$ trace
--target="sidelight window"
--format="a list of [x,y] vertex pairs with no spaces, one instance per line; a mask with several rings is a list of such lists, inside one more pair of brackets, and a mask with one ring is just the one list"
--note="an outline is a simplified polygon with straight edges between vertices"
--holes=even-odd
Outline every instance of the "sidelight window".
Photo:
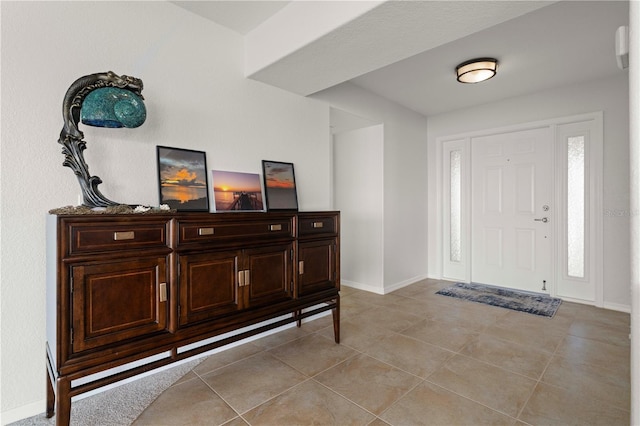
[[567,138],[567,198],[566,202],[567,208],[567,275],[571,277],[582,278],[585,276],[585,136],[572,136]]
[[461,200],[461,150],[454,150],[450,152],[450,260],[453,262],[460,262],[462,249],[461,240],[462,225]]

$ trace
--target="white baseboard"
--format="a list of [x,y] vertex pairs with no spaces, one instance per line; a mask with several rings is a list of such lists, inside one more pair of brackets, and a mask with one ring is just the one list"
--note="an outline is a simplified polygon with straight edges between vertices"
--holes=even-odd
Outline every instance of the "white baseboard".
[[620,304],[608,302],[605,301],[603,305],[605,306],[602,306],[606,309],[628,313],[631,313],[631,306],[627,305]]
[[382,288],[361,283],[341,279],[341,285],[382,295],[390,293],[399,289],[415,283],[428,278],[425,274],[420,276],[414,277],[404,281],[393,284],[393,285]]
[[[46,398],[38,401],[23,405],[17,408],[5,411],[0,414],[0,424],[4,426],[11,423],[41,414],[44,416],[44,412],[46,411]],[[44,382],[43,385],[44,388]]]
[[399,282],[390,286],[384,288],[384,294],[387,294],[420,281],[427,279],[429,277],[426,275],[420,275],[422,276],[417,276],[401,282]]
[[384,290],[382,288],[361,283],[341,279],[341,285],[344,286],[353,288],[370,292],[383,295],[384,294]]
[[598,306],[594,303],[579,299],[567,298],[569,297],[556,296],[567,302],[575,303],[584,305],[588,305],[600,308],[605,309],[627,313],[631,313],[631,307],[628,305],[618,304],[620,303],[607,302],[605,301],[602,306]]

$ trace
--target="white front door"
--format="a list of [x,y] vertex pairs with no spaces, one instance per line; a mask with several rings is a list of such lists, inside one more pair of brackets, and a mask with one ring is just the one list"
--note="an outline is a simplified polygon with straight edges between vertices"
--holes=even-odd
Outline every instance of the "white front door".
[[471,190],[471,281],[534,292],[549,292],[552,284],[553,269],[552,262],[553,249],[554,185],[554,171],[552,151],[553,139],[550,129],[546,127],[471,138],[472,169]]

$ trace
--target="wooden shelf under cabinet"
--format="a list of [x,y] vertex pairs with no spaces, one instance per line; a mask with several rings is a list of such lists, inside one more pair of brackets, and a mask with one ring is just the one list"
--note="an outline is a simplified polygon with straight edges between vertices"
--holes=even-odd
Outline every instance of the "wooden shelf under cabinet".
[[[326,311],[333,313],[335,341],[339,341],[339,212],[191,213],[136,215],[73,215],[50,216],[48,222],[47,335],[47,417],[56,416],[56,425],[69,425],[71,397],[210,350],[289,323]],[[231,336],[216,340],[216,336],[227,333]]]

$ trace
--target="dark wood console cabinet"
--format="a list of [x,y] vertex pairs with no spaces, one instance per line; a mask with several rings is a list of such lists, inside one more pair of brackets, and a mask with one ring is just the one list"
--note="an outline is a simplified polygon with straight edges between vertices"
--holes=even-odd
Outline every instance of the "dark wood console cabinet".
[[47,418],[56,415],[56,425],[69,425],[71,397],[210,350],[292,322],[300,326],[303,318],[332,310],[335,341],[339,343],[340,212],[256,212],[252,213],[202,213],[50,216],[48,223],[47,336]]

